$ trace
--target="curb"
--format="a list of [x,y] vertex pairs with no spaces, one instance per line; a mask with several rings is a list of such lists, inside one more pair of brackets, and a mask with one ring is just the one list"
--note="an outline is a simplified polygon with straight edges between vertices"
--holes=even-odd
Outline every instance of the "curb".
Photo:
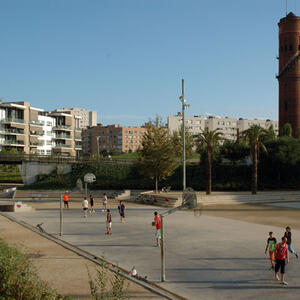
[[94,255],[67,242],[45,232],[45,233],[40,232],[39,229],[26,222],[18,220],[12,216],[10,216],[5,213],[0,212],[0,215],[28,229],[61,246],[91,261],[96,264],[101,266],[105,263],[108,269],[114,273],[118,273],[128,280],[139,285],[152,292],[166,299],[173,300],[188,300],[188,299],[175,293],[168,290],[156,284],[149,281],[145,282],[137,279],[129,275],[129,271],[110,262],[100,257]]

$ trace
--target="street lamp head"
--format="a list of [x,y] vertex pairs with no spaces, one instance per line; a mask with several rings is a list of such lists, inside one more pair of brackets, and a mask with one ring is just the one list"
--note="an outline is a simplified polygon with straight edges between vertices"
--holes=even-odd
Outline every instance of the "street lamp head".
[[190,108],[190,105],[189,104],[185,104],[185,108]]

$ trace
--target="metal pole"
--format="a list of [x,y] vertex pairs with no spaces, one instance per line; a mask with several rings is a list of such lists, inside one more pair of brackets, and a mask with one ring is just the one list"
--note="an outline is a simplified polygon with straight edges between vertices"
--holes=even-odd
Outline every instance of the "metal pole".
[[165,218],[161,215],[160,214],[161,222],[161,239],[160,243],[161,249],[161,282],[165,282],[165,260],[164,237],[164,227],[163,218]]
[[63,208],[62,201],[63,197],[61,194],[60,199],[60,236],[64,235],[63,234]]
[[183,162],[183,192],[186,188],[186,158],[185,135],[185,107],[184,90],[184,79],[182,79],[182,94],[181,98],[182,102],[182,130],[183,148],[182,158]]

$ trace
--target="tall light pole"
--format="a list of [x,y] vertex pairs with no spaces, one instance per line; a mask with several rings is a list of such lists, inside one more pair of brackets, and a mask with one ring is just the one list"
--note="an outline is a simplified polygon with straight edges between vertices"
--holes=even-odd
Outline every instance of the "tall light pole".
[[183,146],[182,153],[183,173],[183,192],[186,188],[186,151],[185,134],[185,108],[189,108],[191,106],[187,104],[186,105],[186,101],[184,97],[184,79],[182,79],[182,94],[179,98],[182,103],[182,142]]

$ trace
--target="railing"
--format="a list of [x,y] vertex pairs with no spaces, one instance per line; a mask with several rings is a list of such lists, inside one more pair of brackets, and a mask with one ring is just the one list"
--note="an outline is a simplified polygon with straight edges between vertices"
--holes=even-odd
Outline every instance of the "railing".
[[82,149],[82,145],[75,145],[75,149],[80,149],[81,150]]
[[82,131],[82,128],[77,127],[76,126],[75,131]]
[[9,163],[14,163],[31,162],[52,163],[50,162],[59,163],[92,163],[90,164],[98,163],[121,164],[133,164],[138,161],[135,159],[113,159],[93,157],[87,157],[65,156],[56,154],[48,155],[40,155],[36,153],[34,154],[15,154],[1,153],[0,151],[0,163],[4,164]]
[[56,125],[52,128],[57,129],[62,129],[71,130],[71,126],[67,125]]
[[39,142],[30,142],[30,146],[43,146],[43,143]]
[[38,121],[30,121],[30,124],[33,125],[40,126],[44,126],[44,122]]
[[66,139],[71,139],[71,136],[70,135],[62,134],[56,134],[54,138],[57,139],[61,139],[59,138]]
[[30,135],[38,136],[42,136],[45,134],[42,132],[36,132],[30,131]]
[[55,144],[55,146],[53,147],[58,148],[72,148],[71,145],[63,144]]
[[24,134],[24,130],[12,129],[0,129],[0,133],[5,134]]
[[6,139],[8,140],[4,140],[3,145],[24,145],[24,141],[12,140]]
[[16,118],[5,118],[1,121],[4,123],[20,123],[24,124],[25,122],[25,120]]

